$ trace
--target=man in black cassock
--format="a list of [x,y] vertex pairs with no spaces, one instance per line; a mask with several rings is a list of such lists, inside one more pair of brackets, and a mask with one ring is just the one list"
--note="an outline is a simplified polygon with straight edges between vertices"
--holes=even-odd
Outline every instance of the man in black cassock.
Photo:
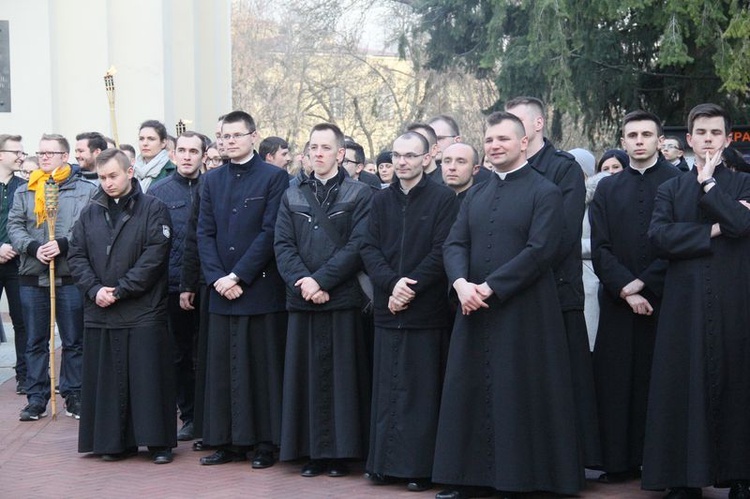
[[176,446],[176,415],[172,344],[167,327],[167,274],[171,237],[171,223],[167,207],[157,199],[142,193],[126,154],[116,149],[107,149],[97,157],[96,166],[101,187],[75,224],[67,260],[77,284],[84,294],[84,342],[81,411],[78,451],[102,455],[104,460],[114,461],[136,454],[139,446],[148,446],[155,464],[172,462],[171,449]]
[[553,266],[557,285],[558,296],[563,313],[576,399],[576,421],[583,454],[583,464],[587,466],[598,466],[601,461],[601,452],[598,432],[594,430],[598,425],[592,364],[584,312],[585,295],[583,288],[581,235],[583,218],[585,210],[585,181],[582,169],[571,154],[557,149],[544,135],[545,121],[544,103],[535,97],[517,97],[506,102],[505,110],[517,116],[523,122],[529,141],[526,157],[532,168],[560,188],[563,198],[564,231],[560,241],[559,254]]
[[601,283],[599,293],[600,315],[593,360],[604,472],[598,479],[604,483],[620,482],[640,476],[650,375],[660,299],[667,262],[654,256],[646,231],[650,222],[656,190],[663,182],[680,174],[679,170],[658,155],[663,130],[657,116],[644,111],[633,111],[623,118],[621,143],[629,157],[630,166],[620,173],[603,179],[599,184],[589,209],[594,269]]
[[310,136],[310,156],[314,173],[289,187],[283,196],[276,225],[274,247],[280,272],[287,286],[287,307],[289,315],[284,381],[280,459],[292,460],[307,456],[311,459],[302,469],[302,477],[314,477],[325,472],[333,478],[348,475],[347,459],[361,459],[366,456],[370,403],[370,377],[366,342],[362,327],[361,312],[364,302],[357,276],[361,263],[359,253],[373,189],[368,185],[350,178],[345,169],[338,167],[344,156],[344,135],[335,125],[325,123],[314,126]]
[[490,496],[495,488],[510,497],[514,492],[542,490],[563,494],[576,494],[583,485],[584,475],[576,429],[573,388],[564,324],[552,269],[564,227],[561,190],[530,168],[524,156],[527,143],[523,123],[511,114],[498,112],[488,116],[484,151],[494,166],[495,176],[469,191],[444,246],[444,259],[448,281],[458,293],[462,313],[457,316],[451,339],[442,398],[432,480],[452,485],[435,496],[439,499],[455,499]]
[[423,173],[429,162],[427,139],[415,132],[407,132],[393,143],[394,169],[399,180],[374,196],[370,213],[368,228],[361,254],[374,286],[375,356],[369,455],[367,465],[371,481],[378,486],[405,480],[409,491],[422,491],[431,487],[432,464],[445,363],[452,319],[448,299],[448,284],[443,265],[442,246],[456,216],[458,202],[452,190],[434,182]]
[[695,166],[691,171],[665,182],[658,190],[648,235],[658,255],[669,260],[656,339],[647,414],[642,483],[645,489],[671,489],[666,498],[689,499],[701,497],[701,488],[707,486],[730,487],[729,498],[750,498],[750,340],[750,203],[750,176],[729,170],[721,161],[722,150],[729,145],[731,125],[728,113],[716,104],[700,104],[689,112],[687,139],[695,154]]

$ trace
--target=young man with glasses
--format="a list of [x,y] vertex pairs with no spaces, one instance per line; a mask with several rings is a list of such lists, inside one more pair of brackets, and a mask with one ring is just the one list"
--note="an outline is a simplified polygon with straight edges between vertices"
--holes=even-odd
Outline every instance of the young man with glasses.
[[[83,207],[87,205],[96,190],[96,186],[76,175],[68,161],[70,149],[69,143],[62,135],[45,135],[41,138],[37,155],[40,160],[40,169],[32,172],[28,184],[18,188],[8,220],[8,230],[12,244],[20,254],[19,274],[20,294],[28,337],[26,353],[27,371],[26,388],[28,404],[20,413],[20,421],[33,421],[47,415],[46,406],[50,398],[49,357],[50,304],[50,261],[55,261],[56,295],[56,320],[62,344],[62,363],[60,373],[60,393],[65,399],[66,415],[79,419],[83,340],[83,298],[73,281],[67,261],[68,246],[73,227]],[[50,240],[46,220],[44,185],[50,178],[60,186],[54,240]]]
[[665,159],[671,163],[680,170],[684,172],[690,170],[690,167],[684,157],[684,147],[683,142],[679,137],[673,136],[666,136],[663,142],[660,150]]
[[365,156],[363,147],[352,140],[345,140],[345,155],[341,164],[352,179],[362,182],[372,187],[378,191],[381,187],[381,183],[377,176],[368,172],[364,171]]
[[281,398],[285,336],[287,322],[283,282],[277,270],[273,252],[274,228],[280,200],[289,183],[287,172],[263,161],[253,149],[258,137],[253,118],[242,110],[225,115],[221,128],[222,142],[230,162],[206,174],[203,178],[197,236],[201,267],[210,289],[203,444],[217,447],[216,453],[201,459],[202,465],[215,465],[244,460],[250,447],[255,446],[252,468],[267,468],[275,463],[274,446],[280,442]]
[[25,355],[27,338],[19,292],[18,271],[19,260],[18,253],[11,244],[7,227],[9,212],[12,206],[15,192],[19,186],[23,185],[27,182],[13,173],[21,170],[23,161],[27,156],[23,149],[21,136],[2,134],[0,138],[0,295],[5,290],[14,331],[14,337],[16,357],[16,394],[25,394],[25,386],[27,369]]

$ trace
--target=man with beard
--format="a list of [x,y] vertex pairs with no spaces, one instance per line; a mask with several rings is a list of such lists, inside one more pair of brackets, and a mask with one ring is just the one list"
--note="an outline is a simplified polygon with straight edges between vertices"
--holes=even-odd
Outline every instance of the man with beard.
[[395,140],[392,153],[397,181],[375,195],[370,212],[369,226],[362,249],[362,258],[374,284],[374,310],[375,334],[373,399],[371,415],[370,448],[367,466],[373,484],[383,485],[403,480],[410,491],[422,491],[431,487],[432,465],[445,362],[452,319],[446,291],[448,284],[443,266],[442,246],[456,215],[458,203],[453,191],[428,179],[423,170],[429,161],[427,140],[416,132],[408,132]]
[[313,127],[310,136],[310,154],[313,170],[310,176],[289,187],[283,197],[276,225],[275,251],[280,271],[286,283],[289,316],[283,398],[281,458],[287,461],[309,456],[309,461],[302,469],[302,477],[314,477],[325,472],[333,478],[349,474],[347,460],[365,458],[370,405],[370,379],[366,340],[363,333],[361,312],[364,301],[357,275],[361,265],[359,253],[373,188],[351,178],[340,164],[345,154],[344,136],[336,125],[323,123]]
[[75,156],[77,161],[81,169],[79,174],[87,180],[97,183],[98,179],[95,162],[98,155],[108,147],[107,143],[103,135],[97,132],[87,132],[76,135]]
[[84,360],[81,419],[78,452],[92,452],[107,461],[116,461],[136,454],[139,445],[149,446],[154,464],[165,464],[172,461],[172,448],[176,446],[176,427],[173,365],[166,310],[168,257],[171,239],[171,227],[168,210],[160,200],[143,194],[127,156],[117,149],[108,149],[97,157],[97,171],[100,181],[100,188],[75,225],[68,260],[77,285],[85,295],[84,329]]
[[527,143],[523,123],[511,113],[495,112],[488,117],[484,148],[496,172],[490,180],[469,191],[444,246],[444,261],[448,280],[459,296],[461,313],[457,316],[451,338],[441,404],[432,480],[451,486],[436,495],[437,499],[460,499],[491,496],[496,488],[509,498],[513,493],[540,490],[574,496],[585,482],[576,428],[573,388],[563,320],[552,269],[564,227],[561,192],[530,167],[525,158]]
[[601,283],[599,294],[600,315],[593,358],[594,372],[602,448],[602,467],[605,473],[599,477],[599,482],[614,483],[640,477],[650,374],[661,293],[667,262],[654,256],[646,231],[650,221],[657,189],[663,182],[679,174],[678,170],[658,155],[663,130],[657,116],[644,111],[632,111],[623,118],[621,143],[629,157],[629,167],[622,172],[599,181],[590,210],[593,267]]
[[731,142],[730,114],[717,105],[709,103],[695,106],[687,116],[688,142],[695,153],[695,164],[692,170],[667,181],[658,188],[648,235],[658,255],[669,261],[665,279],[661,315],[657,330],[648,406],[643,464],[643,488],[653,490],[672,488],[666,497],[673,499],[692,499],[702,497],[701,488],[707,486],[730,487],[729,499],[750,498],[750,414],[747,409],[750,402],[750,351],[748,347],[750,288],[750,176],[729,170],[721,161],[722,152]]

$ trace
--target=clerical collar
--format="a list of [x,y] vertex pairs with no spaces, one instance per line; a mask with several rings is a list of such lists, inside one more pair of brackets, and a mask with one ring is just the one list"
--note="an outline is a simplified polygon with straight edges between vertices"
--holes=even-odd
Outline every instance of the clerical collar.
[[230,159],[231,163],[238,165],[243,165],[250,162],[253,158],[254,154],[253,150],[247,157],[240,160],[239,161],[231,160]]
[[339,173],[337,169],[333,169],[329,175],[327,177],[323,178],[319,177],[317,173],[313,173],[314,178],[318,181],[323,185],[327,185],[326,184],[330,179],[335,178],[338,174]]
[[501,180],[505,180],[506,176],[519,170],[526,166],[528,163],[527,161],[520,166],[512,170],[506,172],[502,172],[495,170],[495,172],[499,177]]
[[646,171],[654,166],[655,166],[658,161],[658,157],[656,158],[655,158],[653,163],[647,167],[639,168],[634,167],[632,163],[630,163],[630,168],[638,172],[642,175],[645,174]]

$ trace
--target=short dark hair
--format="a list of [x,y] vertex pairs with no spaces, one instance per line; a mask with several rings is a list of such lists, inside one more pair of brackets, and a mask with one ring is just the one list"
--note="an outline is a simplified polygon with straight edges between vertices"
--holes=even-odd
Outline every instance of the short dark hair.
[[426,137],[415,130],[410,130],[397,137],[396,140],[401,139],[410,140],[414,139],[419,141],[422,146],[423,154],[428,153],[430,148],[430,145]]
[[661,121],[658,116],[653,113],[643,110],[635,110],[626,114],[623,120],[621,130],[621,134],[622,134],[626,125],[632,122],[639,121],[651,121],[655,123],[657,128],[657,135],[659,136],[663,135],[663,129]]
[[207,149],[206,138],[203,134],[193,131],[188,130],[180,134],[176,139],[175,146],[177,145],[177,141],[182,137],[189,138],[199,138],[200,142],[201,142],[202,152],[205,153]]
[[20,135],[0,134],[0,148],[6,147],[5,146],[6,142],[11,141],[21,142],[22,141],[22,137]]
[[722,108],[722,107],[712,103],[704,103],[693,107],[689,113],[687,123],[688,133],[693,133],[694,122],[698,118],[707,117],[705,118],[717,117],[721,117],[724,119],[725,129],[725,135],[729,135],[731,131],[731,118],[728,112]]
[[136,156],[136,152],[134,147],[132,145],[128,144],[124,143],[126,144],[120,144],[119,149],[123,151],[127,151]]
[[85,132],[77,135],[76,137],[76,141],[87,140],[87,144],[90,152],[92,152],[97,149],[101,151],[107,150],[108,146],[107,142],[105,138],[101,133],[97,132]]
[[504,111],[496,111],[487,116],[486,121],[486,127],[488,128],[498,124],[504,121],[509,121],[513,122],[516,127],[518,132],[520,133],[520,137],[526,136],[525,128],[523,123],[518,117],[511,113]]
[[614,158],[622,165],[623,169],[627,169],[629,166],[629,158],[627,154],[624,150],[618,149],[611,149],[604,152],[596,165],[595,171],[598,173],[602,171],[601,169],[604,162],[610,158]]
[[685,148],[685,144],[682,138],[681,138],[677,136],[670,135],[665,137],[664,140],[672,140],[677,142],[679,150],[684,152]]
[[123,151],[115,148],[108,148],[100,153],[96,158],[95,163],[96,167],[98,168],[102,166],[106,163],[113,159],[115,159],[123,171],[127,171],[131,166],[130,161]]
[[165,141],[167,138],[167,131],[165,125],[157,120],[147,120],[140,125],[139,130],[140,131],[145,128],[152,128],[155,130],[161,141]]
[[261,159],[266,160],[267,155],[272,155],[276,154],[279,149],[289,149],[289,145],[288,142],[281,138],[276,136],[270,136],[262,140],[258,147],[258,151]]
[[248,132],[253,133],[256,129],[256,125],[254,120],[252,116],[248,113],[244,111],[240,110],[235,110],[225,115],[220,121],[224,124],[243,123],[246,125]]
[[312,127],[310,134],[310,136],[317,131],[324,131],[328,130],[333,132],[335,136],[337,148],[344,148],[345,140],[344,135],[340,128],[334,124],[330,123],[320,123]]
[[364,149],[361,145],[356,142],[352,140],[345,140],[344,146],[346,150],[347,149],[353,150],[355,153],[355,161],[359,164],[365,164],[365,156]]
[[56,141],[63,148],[65,153],[70,153],[70,146],[68,140],[63,136],[59,134],[43,134],[40,140],[49,141]]
[[455,136],[459,136],[460,134],[459,127],[455,119],[448,115],[444,114],[440,114],[430,119],[428,122],[431,125],[436,122],[443,121],[451,129],[451,133]]
[[425,132],[428,143],[428,150],[437,143],[437,135],[434,130],[431,126],[425,123],[419,122],[413,122],[406,126],[405,131],[408,132],[414,132],[419,133],[418,129]]
[[527,96],[519,96],[511,99],[506,102],[504,107],[505,111],[521,105],[528,105],[537,108],[538,111],[544,118],[545,114],[545,106],[544,102],[540,99],[535,97]]

